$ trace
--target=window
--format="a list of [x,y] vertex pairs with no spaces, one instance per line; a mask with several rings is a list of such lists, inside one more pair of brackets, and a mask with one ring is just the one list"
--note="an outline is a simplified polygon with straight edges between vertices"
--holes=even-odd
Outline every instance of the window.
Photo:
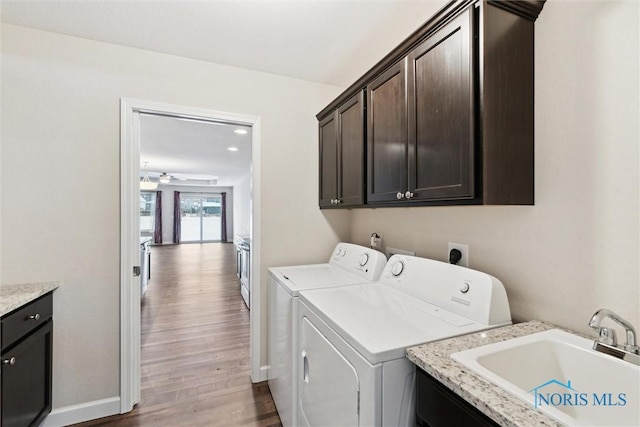
[[181,221],[181,242],[190,242],[221,241],[221,218],[222,202],[220,194],[198,194],[180,193],[180,199]]
[[145,232],[154,233],[155,219],[156,192],[142,191],[144,192],[140,192],[140,231]]

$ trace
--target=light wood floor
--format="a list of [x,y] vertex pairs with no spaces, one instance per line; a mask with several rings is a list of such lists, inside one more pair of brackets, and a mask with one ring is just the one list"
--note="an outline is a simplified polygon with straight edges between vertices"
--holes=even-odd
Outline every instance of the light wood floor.
[[141,338],[141,403],[130,413],[79,424],[81,426],[281,426],[267,383],[254,384],[250,383],[249,328],[249,312],[241,299],[238,280],[235,273],[236,252],[232,244],[211,243],[207,244],[188,244],[152,247],[151,283],[142,303]]

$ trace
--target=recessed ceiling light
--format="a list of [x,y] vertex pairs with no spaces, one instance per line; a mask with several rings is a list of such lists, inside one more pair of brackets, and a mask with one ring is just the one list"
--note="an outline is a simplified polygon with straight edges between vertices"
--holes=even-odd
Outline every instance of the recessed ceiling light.
[[234,152],[240,150],[237,147],[231,146],[226,148],[228,149],[226,150]]
[[235,128],[234,133],[238,134],[243,135],[248,133],[248,131],[244,129],[242,129],[238,128],[240,129],[236,129]]

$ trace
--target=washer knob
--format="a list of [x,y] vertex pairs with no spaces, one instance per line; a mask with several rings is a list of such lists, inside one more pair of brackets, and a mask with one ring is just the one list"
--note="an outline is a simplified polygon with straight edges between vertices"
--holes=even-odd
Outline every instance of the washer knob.
[[360,266],[362,266],[366,265],[369,259],[369,255],[365,253],[366,254],[361,255],[359,262]]
[[461,286],[460,285],[459,291],[464,294],[468,292],[470,288],[470,287],[469,283],[465,281]]
[[391,268],[391,272],[393,276],[398,276],[402,273],[404,268],[404,263],[401,261],[399,261],[394,264],[393,264]]

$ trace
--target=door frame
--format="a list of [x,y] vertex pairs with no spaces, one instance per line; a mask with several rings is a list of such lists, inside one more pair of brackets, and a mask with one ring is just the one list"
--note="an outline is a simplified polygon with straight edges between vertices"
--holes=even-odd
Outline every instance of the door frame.
[[140,291],[139,278],[133,275],[133,267],[139,265],[139,209],[137,197],[139,190],[140,152],[140,113],[159,114],[252,126],[251,198],[252,202],[251,226],[252,252],[250,271],[253,283],[251,295],[250,326],[250,348],[251,382],[258,382],[266,380],[266,371],[260,367],[261,341],[260,327],[261,309],[261,286],[260,261],[261,238],[260,215],[261,209],[260,158],[261,117],[257,116],[238,114],[185,106],[121,97],[120,115],[120,294],[120,413],[130,412],[140,399]]

